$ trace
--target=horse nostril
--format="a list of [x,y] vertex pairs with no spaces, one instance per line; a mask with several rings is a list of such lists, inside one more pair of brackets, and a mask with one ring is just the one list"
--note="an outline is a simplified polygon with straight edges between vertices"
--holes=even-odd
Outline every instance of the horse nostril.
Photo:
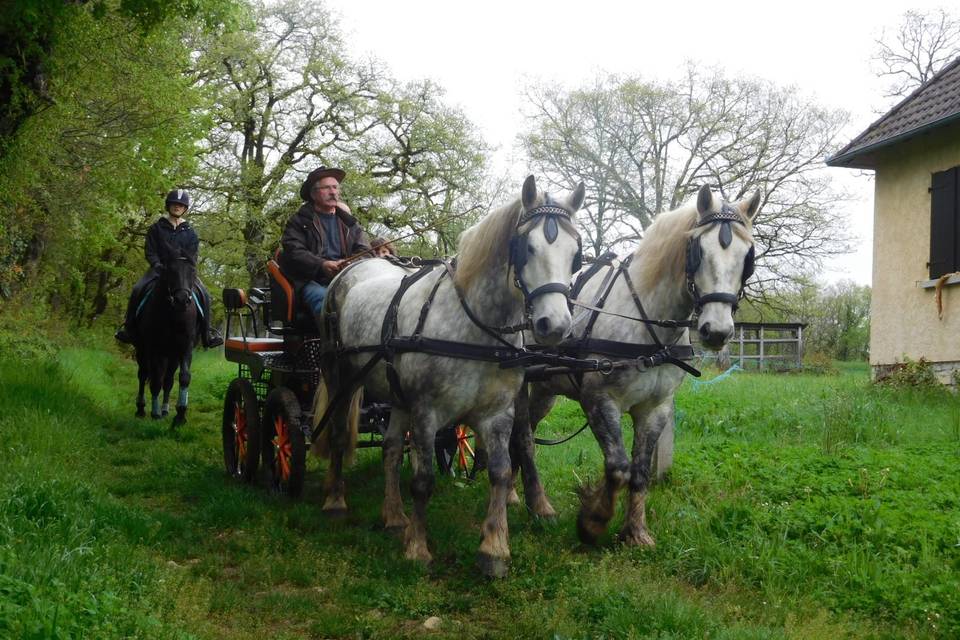
[[699,329],[700,336],[704,339],[707,339],[710,335],[710,323],[708,322],[700,326]]
[[549,333],[551,329],[551,324],[549,319],[544,317],[539,319],[535,323],[535,331],[540,335],[545,335]]

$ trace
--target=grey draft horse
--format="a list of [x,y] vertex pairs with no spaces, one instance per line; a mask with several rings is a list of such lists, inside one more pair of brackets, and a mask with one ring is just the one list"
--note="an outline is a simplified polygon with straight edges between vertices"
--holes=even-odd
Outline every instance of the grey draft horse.
[[[734,333],[734,313],[744,285],[753,270],[752,223],[761,203],[761,193],[731,205],[722,201],[706,185],[700,189],[695,203],[657,216],[630,259],[626,277],[616,277],[593,327],[591,336],[601,345],[603,340],[640,345],[689,345],[688,327],[664,328],[623,317],[638,318],[638,308],[627,281],[633,282],[648,319],[687,321],[694,317],[702,346],[719,351]],[[577,530],[581,541],[592,544],[606,529],[614,514],[617,494],[626,485],[630,485],[626,520],[619,537],[624,544],[654,546],[654,540],[646,527],[645,502],[653,453],[661,433],[672,417],[673,397],[686,372],[670,363],[649,368],[635,367],[619,369],[608,375],[587,372],[580,381],[568,376],[530,384],[528,405],[522,393],[518,400],[517,419],[511,444],[514,470],[522,469],[526,505],[533,515],[550,519],[556,515],[539,480],[533,457],[533,432],[552,407],[559,394],[579,401],[604,455],[604,477],[599,486],[582,488]],[[576,297],[595,306],[619,264],[619,260],[588,279]],[[570,339],[563,344],[575,344],[583,337],[593,310],[583,308],[575,315]],[[634,434],[632,457],[627,456],[621,430],[621,416],[628,412],[633,420]],[[616,354],[590,352],[581,355],[616,359]],[[509,501],[519,501],[514,492]]]
[[[505,507],[512,477],[508,449],[513,420],[513,401],[523,382],[523,370],[500,367],[497,361],[448,356],[410,350],[391,354],[392,363],[378,362],[361,381],[356,376],[372,358],[369,352],[351,353],[351,349],[383,344],[388,313],[395,318],[396,336],[411,336],[420,324],[423,339],[449,341],[508,354],[522,343],[520,328],[526,318],[537,343],[556,344],[569,332],[571,320],[567,294],[571,274],[580,267],[580,239],[572,220],[584,201],[585,188],[582,183],[567,197],[556,201],[538,191],[532,175],[523,184],[521,198],[491,213],[461,235],[454,274],[439,266],[408,287],[393,312],[390,303],[410,272],[383,259],[361,261],[337,277],[329,288],[324,311],[331,320],[326,339],[336,339],[342,350],[335,364],[323,367],[324,379],[318,393],[314,416],[322,415],[329,398],[346,397],[362,383],[365,400],[392,402],[391,420],[383,444],[386,492],[381,514],[386,528],[403,531],[406,558],[424,562],[432,560],[427,541],[427,506],[434,487],[433,461],[435,434],[444,425],[469,423],[488,448],[491,489],[478,560],[482,573],[497,577],[507,574],[510,555]],[[320,440],[330,450],[324,510],[335,512],[346,508],[341,468],[355,441],[357,395],[353,401],[331,409],[331,419]],[[404,513],[398,475],[408,432],[413,473],[411,492],[414,503],[412,519]],[[496,330],[513,325],[514,332]]]

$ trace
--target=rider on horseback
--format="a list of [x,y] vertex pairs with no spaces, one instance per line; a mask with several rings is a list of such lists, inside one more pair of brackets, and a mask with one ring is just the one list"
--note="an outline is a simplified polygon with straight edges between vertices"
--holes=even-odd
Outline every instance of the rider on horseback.
[[[171,260],[182,255],[196,264],[198,256],[199,239],[184,217],[191,207],[191,199],[189,193],[181,188],[169,192],[165,200],[166,216],[162,217],[149,228],[146,236],[145,255],[150,267],[146,274],[134,285],[128,303],[124,325],[115,334],[116,339],[125,343],[133,343],[136,339],[136,318],[138,307],[145,292],[153,286],[164,266]],[[210,311],[210,298],[209,293],[198,277],[195,284],[195,289],[201,309],[199,320],[201,340],[205,348],[216,347],[223,343],[222,337],[209,325]]]
[[339,186],[346,174],[342,169],[321,167],[309,173],[300,190],[300,196],[305,202],[287,222],[281,238],[282,251],[279,257],[279,267],[293,282],[296,295],[314,315],[320,327],[319,317],[330,281],[347,263],[346,259],[359,252],[370,251],[370,245],[358,222],[340,200]]

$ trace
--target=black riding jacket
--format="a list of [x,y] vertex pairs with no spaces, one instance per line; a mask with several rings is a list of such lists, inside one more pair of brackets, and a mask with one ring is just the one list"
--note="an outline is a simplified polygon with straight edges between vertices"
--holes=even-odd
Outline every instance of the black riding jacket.
[[162,217],[149,228],[146,236],[145,249],[145,256],[152,269],[157,272],[162,266],[183,255],[194,264],[198,262],[199,239],[195,232],[187,221],[183,221],[175,228],[166,217]]

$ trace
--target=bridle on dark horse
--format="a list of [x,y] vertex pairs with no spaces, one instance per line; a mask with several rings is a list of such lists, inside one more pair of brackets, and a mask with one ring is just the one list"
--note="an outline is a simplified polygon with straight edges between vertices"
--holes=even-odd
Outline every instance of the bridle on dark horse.
[[[187,301],[187,306],[194,302],[193,283],[194,277],[183,278],[176,271],[176,281],[172,287],[170,281],[172,277],[170,272],[166,272],[161,275],[160,280],[166,290],[166,299],[171,308],[176,308],[176,299],[178,293],[183,292]],[[179,256],[173,264],[175,264],[179,261],[187,262],[189,267],[194,267],[187,257]],[[191,272],[196,273],[192,268],[188,270],[188,276],[192,276]]]

